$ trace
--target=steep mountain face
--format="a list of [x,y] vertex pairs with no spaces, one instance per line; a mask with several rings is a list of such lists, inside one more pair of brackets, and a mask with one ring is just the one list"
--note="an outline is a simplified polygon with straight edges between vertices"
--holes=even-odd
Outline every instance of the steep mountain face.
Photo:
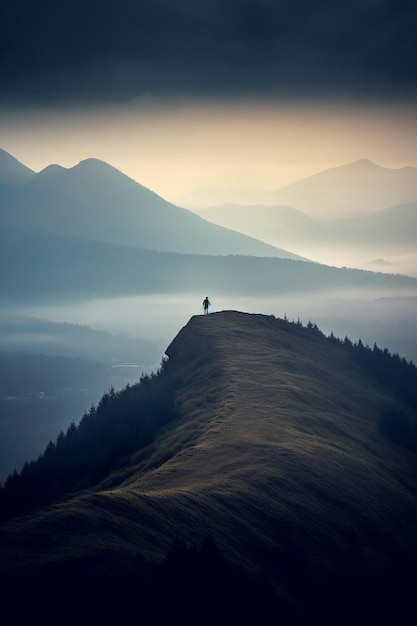
[[7,185],[22,184],[28,182],[35,174],[34,172],[21,163],[11,155],[0,148],[0,185]]
[[174,252],[212,254],[245,254],[259,256],[274,256],[288,258],[300,258],[299,256],[274,247],[247,236],[213,225],[187,210],[173,205],[105,163],[95,159],[89,159],[68,170],[53,164],[33,177],[25,184],[3,189],[0,195],[0,221],[4,233],[6,228],[21,229],[34,233],[73,237],[114,244]]
[[[129,572],[140,558],[153,563],[161,562],[175,539],[197,547],[210,535],[231,564],[253,575],[261,573],[271,584],[281,605],[292,608],[304,619],[320,618],[334,624],[334,610],[340,623],[359,615],[378,616],[407,607],[407,584],[414,585],[415,577],[408,568],[417,554],[417,510],[415,453],[387,437],[387,428],[381,430],[381,417],[389,411],[406,421],[415,419],[415,408],[396,393],[394,386],[379,379],[355,354],[352,345],[325,338],[313,324],[308,328],[272,317],[227,311],[206,316],[194,316],[166,349],[168,374],[175,383],[175,419],[165,426],[156,439],[102,481],[43,510],[10,520],[1,527],[2,573],[7,576],[29,575],[38,571],[70,571],[72,577],[89,568]],[[118,419],[117,404],[113,419]]]

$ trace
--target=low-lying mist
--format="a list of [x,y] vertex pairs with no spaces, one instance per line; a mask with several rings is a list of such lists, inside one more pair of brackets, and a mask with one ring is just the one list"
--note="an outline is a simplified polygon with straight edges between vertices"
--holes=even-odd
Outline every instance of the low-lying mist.
[[[84,413],[112,386],[118,389],[138,381],[143,372],[157,371],[167,347],[191,317],[203,313],[202,301],[207,295],[211,303],[210,313],[226,310],[265,314],[300,322],[305,326],[311,320],[326,335],[332,334],[342,339],[346,336],[353,342],[361,341],[372,348],[375,342],[378,347],[417,363],[417,289],[398,289],[392,290],[316,290],[266,297],[228,295],[209,292],[153,295],[92,299],[84,301],[26,306],[16,306],[5,311],[0,336],[0,353],[26,352],[30,353],[90,359],[103,365],[104,375],[96,385],[74,385],[64,373],[54,392],[45,392],[44,384],[16,397],[6,389],[1,397],[0,441],[1,445],[0,483],[15,469],[20,470],[26,460],[32,460],[42,453],[50,440],[55,440],[60,430],[65,431],[71,422],[78,423]],[[33,377],[26,376],[26,381],[33,383]]]
[[319,291],[288,294],[270,297],[228,296],[202,291],[200,295],[189,294],[145,296],[89,300],[75,304],[38,306],[23,309],[18,312],[59,322],[83,324],[112,333],[150,340],[160,349],[161,359],[166,347],[193,315],[203,314],[202,301],[207,294],[211,302],[211,311],[234,310],[285,317],[307,323],[310,319],[326,334],[332,333],[343,338],[346,334],[353,342],[361,338],[363,343],[372,346],[375,342],[378,346],[417,362],[417,292],[411,289],[401,291],[397,289],[393,292],[380,290],[361,290]]
[[400,249],[386,250],[382,250],[376,247],[367,249],[338,246],[311,246],[311,244],[292,244],[291,247],[287,245],[294,253],[318,263],[330,266],[356,268],[370,271],[404,275],[412,277],[417,277],[417,254],[404,251]]

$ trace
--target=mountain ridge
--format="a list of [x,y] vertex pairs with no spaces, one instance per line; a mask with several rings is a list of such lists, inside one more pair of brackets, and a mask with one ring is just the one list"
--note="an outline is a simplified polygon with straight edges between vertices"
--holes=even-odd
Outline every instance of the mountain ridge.
[[[135,557],[161,563],[175,537],[191,545],[200,545],[206,535],[211,536],[230,562],[254,575],[261,570],[283,599],[290,596],[304,615],[331,617],[339,601],[348,601],[345,611],[379,613],[399,608],[395,577],[403,583],[410,570],[397,572],[407,554],[411,562],[417,552],[416,534],[417,498],[413,486],[417,477],[414,453],[394,442],[381,431],[380,417],[388,407],[415,421],[414,409],[373,376],[370,368],[352,358],[353,345],[324,337],[313,324],[306,327],[270,316],[227,311],[191,318],[167,347],[166,373],[175,383],[175,418],[162,429],[154,440],[95,487],[79,491],[35,514],[18,517],[0,529],[0,545],[5,557],[1,571],[16,572],[23,562],[28,572],[53,562],[67,563],[72,573],[87,565],[83,555],[100,554],[104,564],[130,569]],[[301,587],[293,586],[286,553],[291,558]],[[345,566],[352,567],[352,578],[345,577]],[[362,355],[360,344],[353,353]],[[365,584],[366,594],[357,592]]]
[[120,183],[130,182],[133,188],[140,188],[149,191],[153,196],[160,196],[135,180],[131,177],[125,174],[110,164],[102,160],[93,157],[89,157],[80,161],[74,165],[69,167],[65,167],[58,164],[51,164],[42,169],[36,176],[35,180],[40,180],[47,175],[57,173],[63,176],[70,176],[75,177],[80,175],[91,180],[95,176],[99,177],[101,183],[104,175],[108,174]]
[[58,236],[62,235],[171,252],[205,253],[214,255],[235,253],[288,258],[303,258],[298,255],[277,248],[248,236],[214,225],[186,209],[175,206],[105,162],[93,158],[82,161],[74,167],[66,168],[56,165],[50,165],[21,185],[8,185],[0,196],[0,220],[4,233],[6,228],[20,228],[28,232],[45,233]]
[[192,192],[183,198],[183,203],[199,214],[205,209],[224,203],[272,205],[288,205],[312,217],[319,217],[330,220],[351,215],[360,215],[386,208],[391,205],[417,202],[417,167],[407,166],[395,169],[381,166],[367,159],[360,159],[350,163],[328,168],[284,186],[271,190],[235,190],[235,192],[224,192],[213,190],[201,190],[201,197],[208,196],[209,200],[198,199],[198,192]]
[[[386,208],[395,203],[398,197],[404,197],[403,203],[417,201],[417,168],[404,169],[385,168],[367,159],[361,159],[348,164],[328,169],[279,189],[275,192],[280,204],[290,204],[310,213],[312,205],[316,207],[316,213],[325,215],[329,219],[334,219],[341,211],[346,212],[350,207],[363,213]],[[315,205],[313,199],[317,195],[321,195],[320,200]],[[326,199],[321,193],[324,188]],[[309,197],[311,198],[309,209]]]
[[[288,248],[298,252],[303,251],[305,255],[318,261],[328,259],[326,264],[349,265],[370,269],[370,259],[374,257],[390,259],[394,267],[398,267],[397,273],[416,273],[415,260],[415,246],[417,239],[417,202],[399,204],[382,209],[374,210],[361,215],[327,219],[312,217],[301,211],[287,206],[226,204],[195,211],[214,223],[246,233],[250,233],[271,244]],[[409,261],[401,262],[407,255],[411,257]],[[355,256],[355,262],[351,262],[352,252]]]

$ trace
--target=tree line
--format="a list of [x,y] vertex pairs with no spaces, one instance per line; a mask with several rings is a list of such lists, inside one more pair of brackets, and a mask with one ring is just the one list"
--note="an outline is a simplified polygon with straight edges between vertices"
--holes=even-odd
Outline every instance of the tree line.
[[297,332],[305,339],[319,338],[334,345],[340,346],[350,357],[354,362],[366,370],[369,375],[382,385],[389,388],[394,397],[410,406],[413,410],[417,410],[417,368],[413,361],[409,361],[397,353],[392,353],[386,348],[380,349],[375,342],[372,347],[363,343],[361,338],[355,343],[346,336],[342,339],[336,336],[332,331],[328,337],[319,329],[317,325],[309,320],[305,327],[300,319],[291,321],[285,316],[284,321],[292,326],[293,332]]
[[[392,405],[386,407],[379,419],[379,427],[382,433],[396,443],[412,451],[417,453],[417,368],[413,362],[408,360],[396,353],[392,354],[387,348],[381,349],[375,342],[372,348],[364,344],[360,338],[357,342],[352,342],[346,335],[343,339],[336,337],[332,331],[329,336],[325,336],[317,326],[309,320],[305,328],[299,319],[291,322],[285,316],[285,321],[293,325],[294,332],[299,332],[301,336],[312,339],[318,338],[338,346],[348,354],[351,359],[364,370],[369,377],[390,391],[393,399]],[[403,403],[404,409],[399,407],[397,403]]]
[[161,365],[157,373],[143,374],[137,384],[129,385],[117,392],[112,388],[103,395],[97,406],[93,405],[84,415],[77,426],[73,421],[65,433],[61,432],[55,442],[50,441],[43,454],[36,460],[25,463],[20,473],[16,471],[8,477],[4,485],[0,490],[0,519],[4,520],[21,513],[48,505],[66,493],[81,490],[97,483],[111,471],[124,464],[129,456],[152,441],[161,426],[176,417],[174,405],[174,382],[168,371],[166,360]]

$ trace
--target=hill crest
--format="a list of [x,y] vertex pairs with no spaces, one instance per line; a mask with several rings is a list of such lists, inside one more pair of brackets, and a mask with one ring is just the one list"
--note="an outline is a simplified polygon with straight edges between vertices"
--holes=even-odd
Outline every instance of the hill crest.
[[[408,420],[413,410],[355,358],[366,348],[326,337],[311,323],[307,327],[271,316],[226,311],[191,318],[167,348],[163,375],[175,385],[175,415],[163,423],[155,438],[114,467],[99,483],[84,486],[36,513],[16,518],[0,527],[0,547],[4,556],[0,572],[15,575],[23,566],[27,572],[49,571],[56,582],[58,571],[69,571],[71,576],[93,572],[126,571],[130,579],[132,570],[141,559],[160,564],[176,539],[196,547],[209,535],[231,563],[254,576],[261,572],[282,597],[291,598],[308,612],[312,592],[320,612],[328,601],[329,581],[335,583],[334,607],[349,597],[348,607],[362,611],[361,599],[351,596],[356,579],[371,595],[365,604],[374,615],[374,593],[380,593],[385,580],[389,580],[390,589],[400,570],[404,583],[403,557],[416,554],[417,499],[414,487],[417,478],[414,453],[386,438],[378,423],[386,407],[397,407]],[[94,447],[70,448],[81,433],[103,420],[104,431],[95,435],[105,450],[118,439],[111,429],[116,425],[123,430],[128,406],[136,419],[140,419],[143,407],[134,400],[139,389],[149,389],[154,399],[169,399],[164,389],[152,386],[162,380],[161,374],[119,394],[107,394],[100,407],[58,443],[68,447],[75,466],[83,461],[88,448],[90,462]],[[353,580],[344,578],[347,565]],[[303,585],[293,587],[294,577]],[[61,474],[54,470],[54,482]],[[45,459],[54,454],[51,447]]]
[[[352,354],[352,344],[325,337],[312,323],[307,326],[270,316],[229,311],[224,311],[204,316],[193,316],[167,347],[166,375],[175,381],[176,395],[175,405],[180,421],[171,423],[157,446],[139,454],[135,475],[128,469],[129,479],[125,480],[122,472],[110,492],[125,497],[131,489],[147,495],[173,493],[194,492],[197,500],[206,487],[221,492],[225,484],[234,485],[234,476],[245,475],[252,468],[254,480],[270,482],[272,474],[284,482],[274,493],[274,508],[282,505],[282,488],[285,483],[285,499],[296,503],[297,482],[304,481],[307,468],[318,485],[323,479],[333,500],[342,489],[352,493],[358,489],[358,502],[350,504],[355,508],[367,510],[367,515],[377,523],[377,516],[366,504],[366,492],[373,489],[372,483],[360,485],[362,472],[379,474],[387,489],[380,501],[385,503],[397,501],[399,496],[392,488],[395,482],[390,473],[394,469],[413,473],[406,453],[385,439],[378,426],[380,416],[388,406],[396,405],[411,414],[401,399],[393,395],[391,388],[382,386]],[[322,494],[318,496],[323,511],[319,515],[322,524],[330,505]],[[240,489],[247,490],[240,478],[234,487],[236,498]],[[163,452],[167,445],[171,448],[170,456]],[[255,450],[263,451],[259,457],[253,455]],[[247,488],[251,491],[251,481],[248,476]],[[343,517],[342,507],[335,515]],[[301,518],[298,523],[307,531]],[[139,459],[146,458],[145,466]],[[341,464],[336,475],[336,464]],[[360,345],[355,354],[361,354]],[[298,502],[297,506],[309,507]]]

